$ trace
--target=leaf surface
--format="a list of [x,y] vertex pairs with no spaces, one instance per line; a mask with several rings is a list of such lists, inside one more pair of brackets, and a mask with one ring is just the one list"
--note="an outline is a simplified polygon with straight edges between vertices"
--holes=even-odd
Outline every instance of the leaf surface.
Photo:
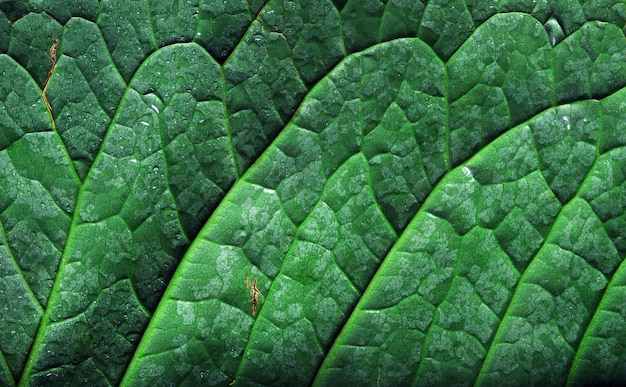
[[547,385],[624,382],[626,217],[624,213],[626,164],[626,40],[624,36],[626,9],[622,1],[548,2],[502,1],[490,7],[476,1],[327,1],[313,2],[207,1],[183,2],[5,2],[0,5],[0,293],[1,306],[0,383],[4,385],[150,385],[173,384],[307,385],[366,384],[412,385],[529,383]]

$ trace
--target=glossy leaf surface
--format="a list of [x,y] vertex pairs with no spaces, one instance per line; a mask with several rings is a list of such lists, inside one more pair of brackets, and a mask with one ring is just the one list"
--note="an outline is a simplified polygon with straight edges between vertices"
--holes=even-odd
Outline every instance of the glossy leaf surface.
[[626,382],[626,213],[626,5],[621,1],[501,1],[489,6],[480,1],[160,1],[0,2],[0,351],[0,385],[369,385],[530,384],[551,385]]

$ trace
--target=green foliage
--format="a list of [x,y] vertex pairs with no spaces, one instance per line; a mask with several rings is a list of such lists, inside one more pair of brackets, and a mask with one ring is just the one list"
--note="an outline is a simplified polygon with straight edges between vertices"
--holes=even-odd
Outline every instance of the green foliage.
[[80,1],[0,1],[0,385],[367,385],[530,384],[551,385],[626,382],[626,38],[626,4],[620,0],[483,2],[471,0],[359,1]]

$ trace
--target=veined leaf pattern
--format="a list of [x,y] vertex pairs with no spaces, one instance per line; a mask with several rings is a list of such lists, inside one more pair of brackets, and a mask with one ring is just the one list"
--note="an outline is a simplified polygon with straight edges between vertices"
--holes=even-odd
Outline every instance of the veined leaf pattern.
[[502,1],[489,5],[471,0],[393,1],[148,1],[1,2],[0,6],[0,333],[0,385],[306,385],[577,384],[625,382],[625,340],[626,165],[626,6],[620,1]]

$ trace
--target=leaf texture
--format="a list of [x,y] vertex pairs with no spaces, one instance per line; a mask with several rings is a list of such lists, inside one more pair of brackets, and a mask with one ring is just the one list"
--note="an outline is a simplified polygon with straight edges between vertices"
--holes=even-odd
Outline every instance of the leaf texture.
[[0,323],[0,385],[323,385],[562,384],[622,383],[626,380],[625,233],[626,119],[626,5],[620,1],[501,1],[489,6],[477,1],[223,1],[67,2],[0,2]]

